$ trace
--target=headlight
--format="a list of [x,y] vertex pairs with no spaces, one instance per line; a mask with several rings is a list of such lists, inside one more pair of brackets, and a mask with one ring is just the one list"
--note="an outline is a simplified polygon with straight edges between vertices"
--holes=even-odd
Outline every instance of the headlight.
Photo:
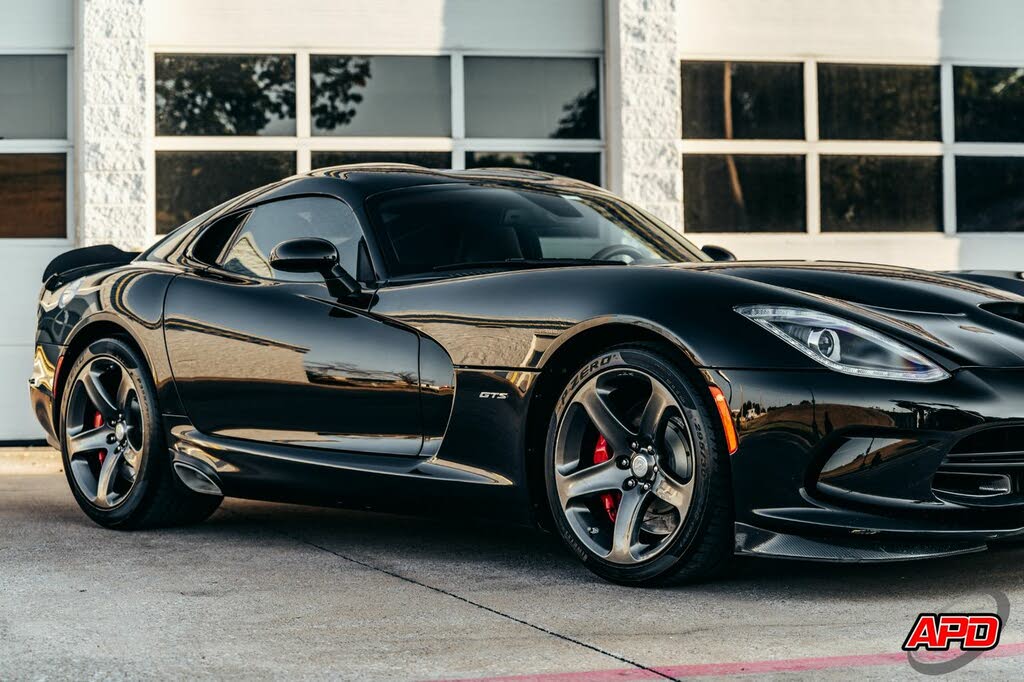
[[933,382],[948,378],[947,372],[920,353],[897,341],[853,322],[824,313],[802,308],[775,306],[740,306],[734,310],[772,333],[817,362],[835,371],[858,376],[914,382]]

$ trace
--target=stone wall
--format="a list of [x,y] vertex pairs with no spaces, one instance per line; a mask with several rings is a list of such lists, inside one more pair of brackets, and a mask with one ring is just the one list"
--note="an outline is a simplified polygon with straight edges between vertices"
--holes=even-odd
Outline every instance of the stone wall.
[[677,0],[609,0],[606,26],[608,87],[607,110],[611,189],[649,210],[673,226],[681,227],[682,195],[681,163],[677,145],[681,128],[680,86],[677,31]]
[[123,248],[139,249],[148,242],[151,231],[147,215],[147,180],[149,164],[146,105],[146,0],[82,0],[76,4],[78,121],[76,143],[79,171],[76,175],[77,233],[80,246],[110,242]]

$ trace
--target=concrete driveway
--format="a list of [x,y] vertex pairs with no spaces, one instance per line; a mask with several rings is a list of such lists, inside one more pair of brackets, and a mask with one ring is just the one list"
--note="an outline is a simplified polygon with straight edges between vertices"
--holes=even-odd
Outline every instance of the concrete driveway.
[[0,678],[130,679],[179,677],[381,679],[422,679],[515,676],[541,680],[646,679],[756,675],[883,679],[918,677],[898,650],[917,614],[949,605],[991,610],[991,601],[972,592],[997,589],[1009,595],[1012,611],[999,648],[966,666],[961,673],[1019,678],[1024,657],[1024,620],[1014,610],[1024,610],[1024,548],[1003,548],[983,554],[925,563],[851,566],[739,559],[716,583],[670,589],[628,589],[601,582],[579,567],[552,536],[526,529],[228,500],[208,522],[192,528],[131,533],[106,531],[92,524],[74,504],[54,452],[42,450],[0,452]]

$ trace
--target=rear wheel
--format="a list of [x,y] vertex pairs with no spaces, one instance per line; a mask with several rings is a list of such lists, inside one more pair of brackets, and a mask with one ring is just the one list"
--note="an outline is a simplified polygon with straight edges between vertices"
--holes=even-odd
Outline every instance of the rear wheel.
[[558,531],[565,542],[594,573],[614,582],[639,585],[700,579],[714,570],[732,552],[731,494],[725,458],[718,445],[717,430],[703,398],[679,366],[656,347],[638,344],[621,346],[592,358],[569,380],[556,405],[549,427],[546,455],[546,477],[548,497]]
[[64,469],[74,496],[85,513],[98,523],[111,528],[127,529],[181,524],[202,521],[220,505],[221,497],[198,494],[186,487],[173,472],[165,443],[153,385],[137,352],[122,340],[110,338],[94,342],[77,358],[69,373],[63,396],[61,414],[61,440]]

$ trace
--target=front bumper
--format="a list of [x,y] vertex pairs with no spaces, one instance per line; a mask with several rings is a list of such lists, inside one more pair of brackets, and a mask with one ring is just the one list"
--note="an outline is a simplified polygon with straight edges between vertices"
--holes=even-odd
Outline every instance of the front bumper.
[[[709,378],[727,391],[741,445],[731,459],[737,526],[737,552],[829,560],[879,560],[958,553],[983,548],[986,541],[1024,534],[1024,370],[962,369],[943,382],[920,384],[866,379],[825,371],[712,370]],[[812,549],[815,543],[830,551]]]

